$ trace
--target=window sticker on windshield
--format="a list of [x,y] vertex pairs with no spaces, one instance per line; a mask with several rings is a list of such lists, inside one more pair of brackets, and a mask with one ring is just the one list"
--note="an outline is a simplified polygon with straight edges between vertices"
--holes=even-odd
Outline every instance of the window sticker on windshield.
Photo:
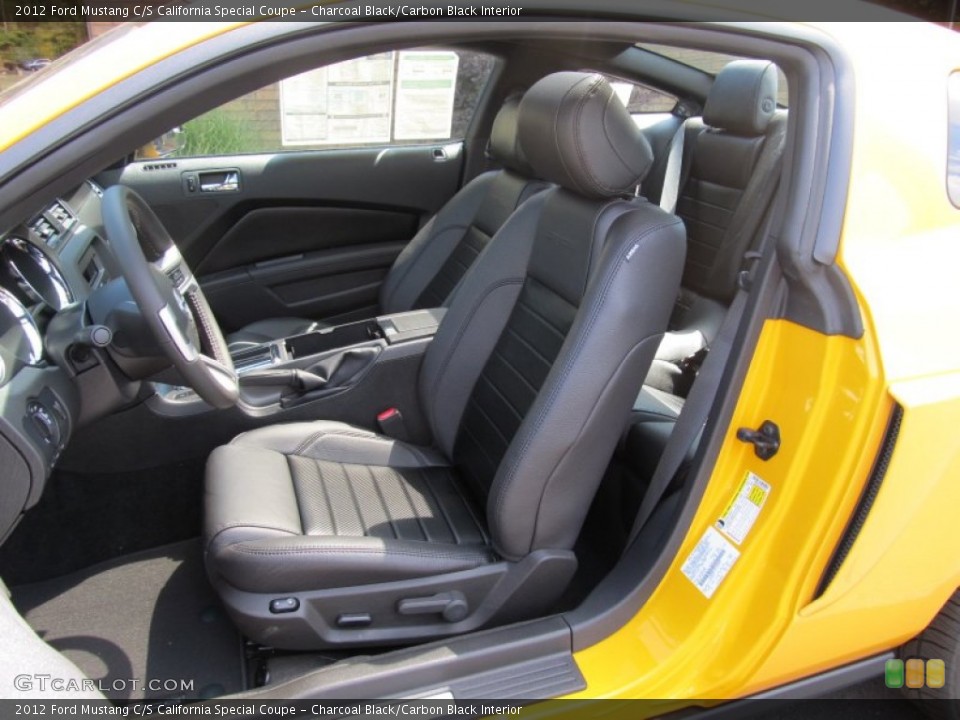
[[737,545],[741,545],[754,525],[771,491],[771,486],[753,473],[748,471],[736,493],[728,505],[722,516],[716,523],[716,528]]
[[701,539],[682,566],[681,571],[707,599],[711,598],[740,555],[739,550],[712,527],[708,527]]

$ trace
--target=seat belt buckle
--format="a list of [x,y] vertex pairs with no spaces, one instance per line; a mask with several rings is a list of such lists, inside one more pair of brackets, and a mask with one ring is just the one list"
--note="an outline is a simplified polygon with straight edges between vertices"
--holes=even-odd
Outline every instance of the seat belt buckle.
[[409,436],[406,427],[401,411],[395,407],[391,407],[381,412],[376,416],[377,422],[382,434],[386,435],[394,439],[405,442],[409,440]]
[[684,373],[688,373],[694,376],[698,373],[710,349],[705,347],[697,351],[693,354],[684,358],[679,362],[679,366]]

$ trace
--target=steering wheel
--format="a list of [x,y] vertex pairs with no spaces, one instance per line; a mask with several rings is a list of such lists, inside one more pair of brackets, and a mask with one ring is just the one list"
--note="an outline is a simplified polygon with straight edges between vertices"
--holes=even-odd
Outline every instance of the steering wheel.
[[226,342],[200,287],[163,224],[142,197],[129,188],[116,184],[105,191],[102,200],[103,223],[112,249],[120,265],[129,290],[151,330],[178,371],[203,400],[218,409],[236,405],[239,395],[238,380]]

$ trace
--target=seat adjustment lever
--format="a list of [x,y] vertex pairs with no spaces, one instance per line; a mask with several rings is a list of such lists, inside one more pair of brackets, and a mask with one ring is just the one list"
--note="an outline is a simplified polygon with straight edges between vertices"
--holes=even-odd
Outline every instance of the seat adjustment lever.
[[399,601],[397,608],[399,615],[439,614],[448,622],[457,622],[464,619],[469,611],[469,606],[463,594],[458,591],[450,591],[431,596],[405,599]]

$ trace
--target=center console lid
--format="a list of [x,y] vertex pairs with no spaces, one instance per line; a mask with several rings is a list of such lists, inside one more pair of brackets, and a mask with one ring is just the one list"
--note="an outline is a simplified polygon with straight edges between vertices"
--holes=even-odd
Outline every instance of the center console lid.
[[446,308],[431,308],[429,309],[411,311],[378,317],[376,321],[384,337],[390,345],[394,344],[434,336],[438,327],[446,312]]

